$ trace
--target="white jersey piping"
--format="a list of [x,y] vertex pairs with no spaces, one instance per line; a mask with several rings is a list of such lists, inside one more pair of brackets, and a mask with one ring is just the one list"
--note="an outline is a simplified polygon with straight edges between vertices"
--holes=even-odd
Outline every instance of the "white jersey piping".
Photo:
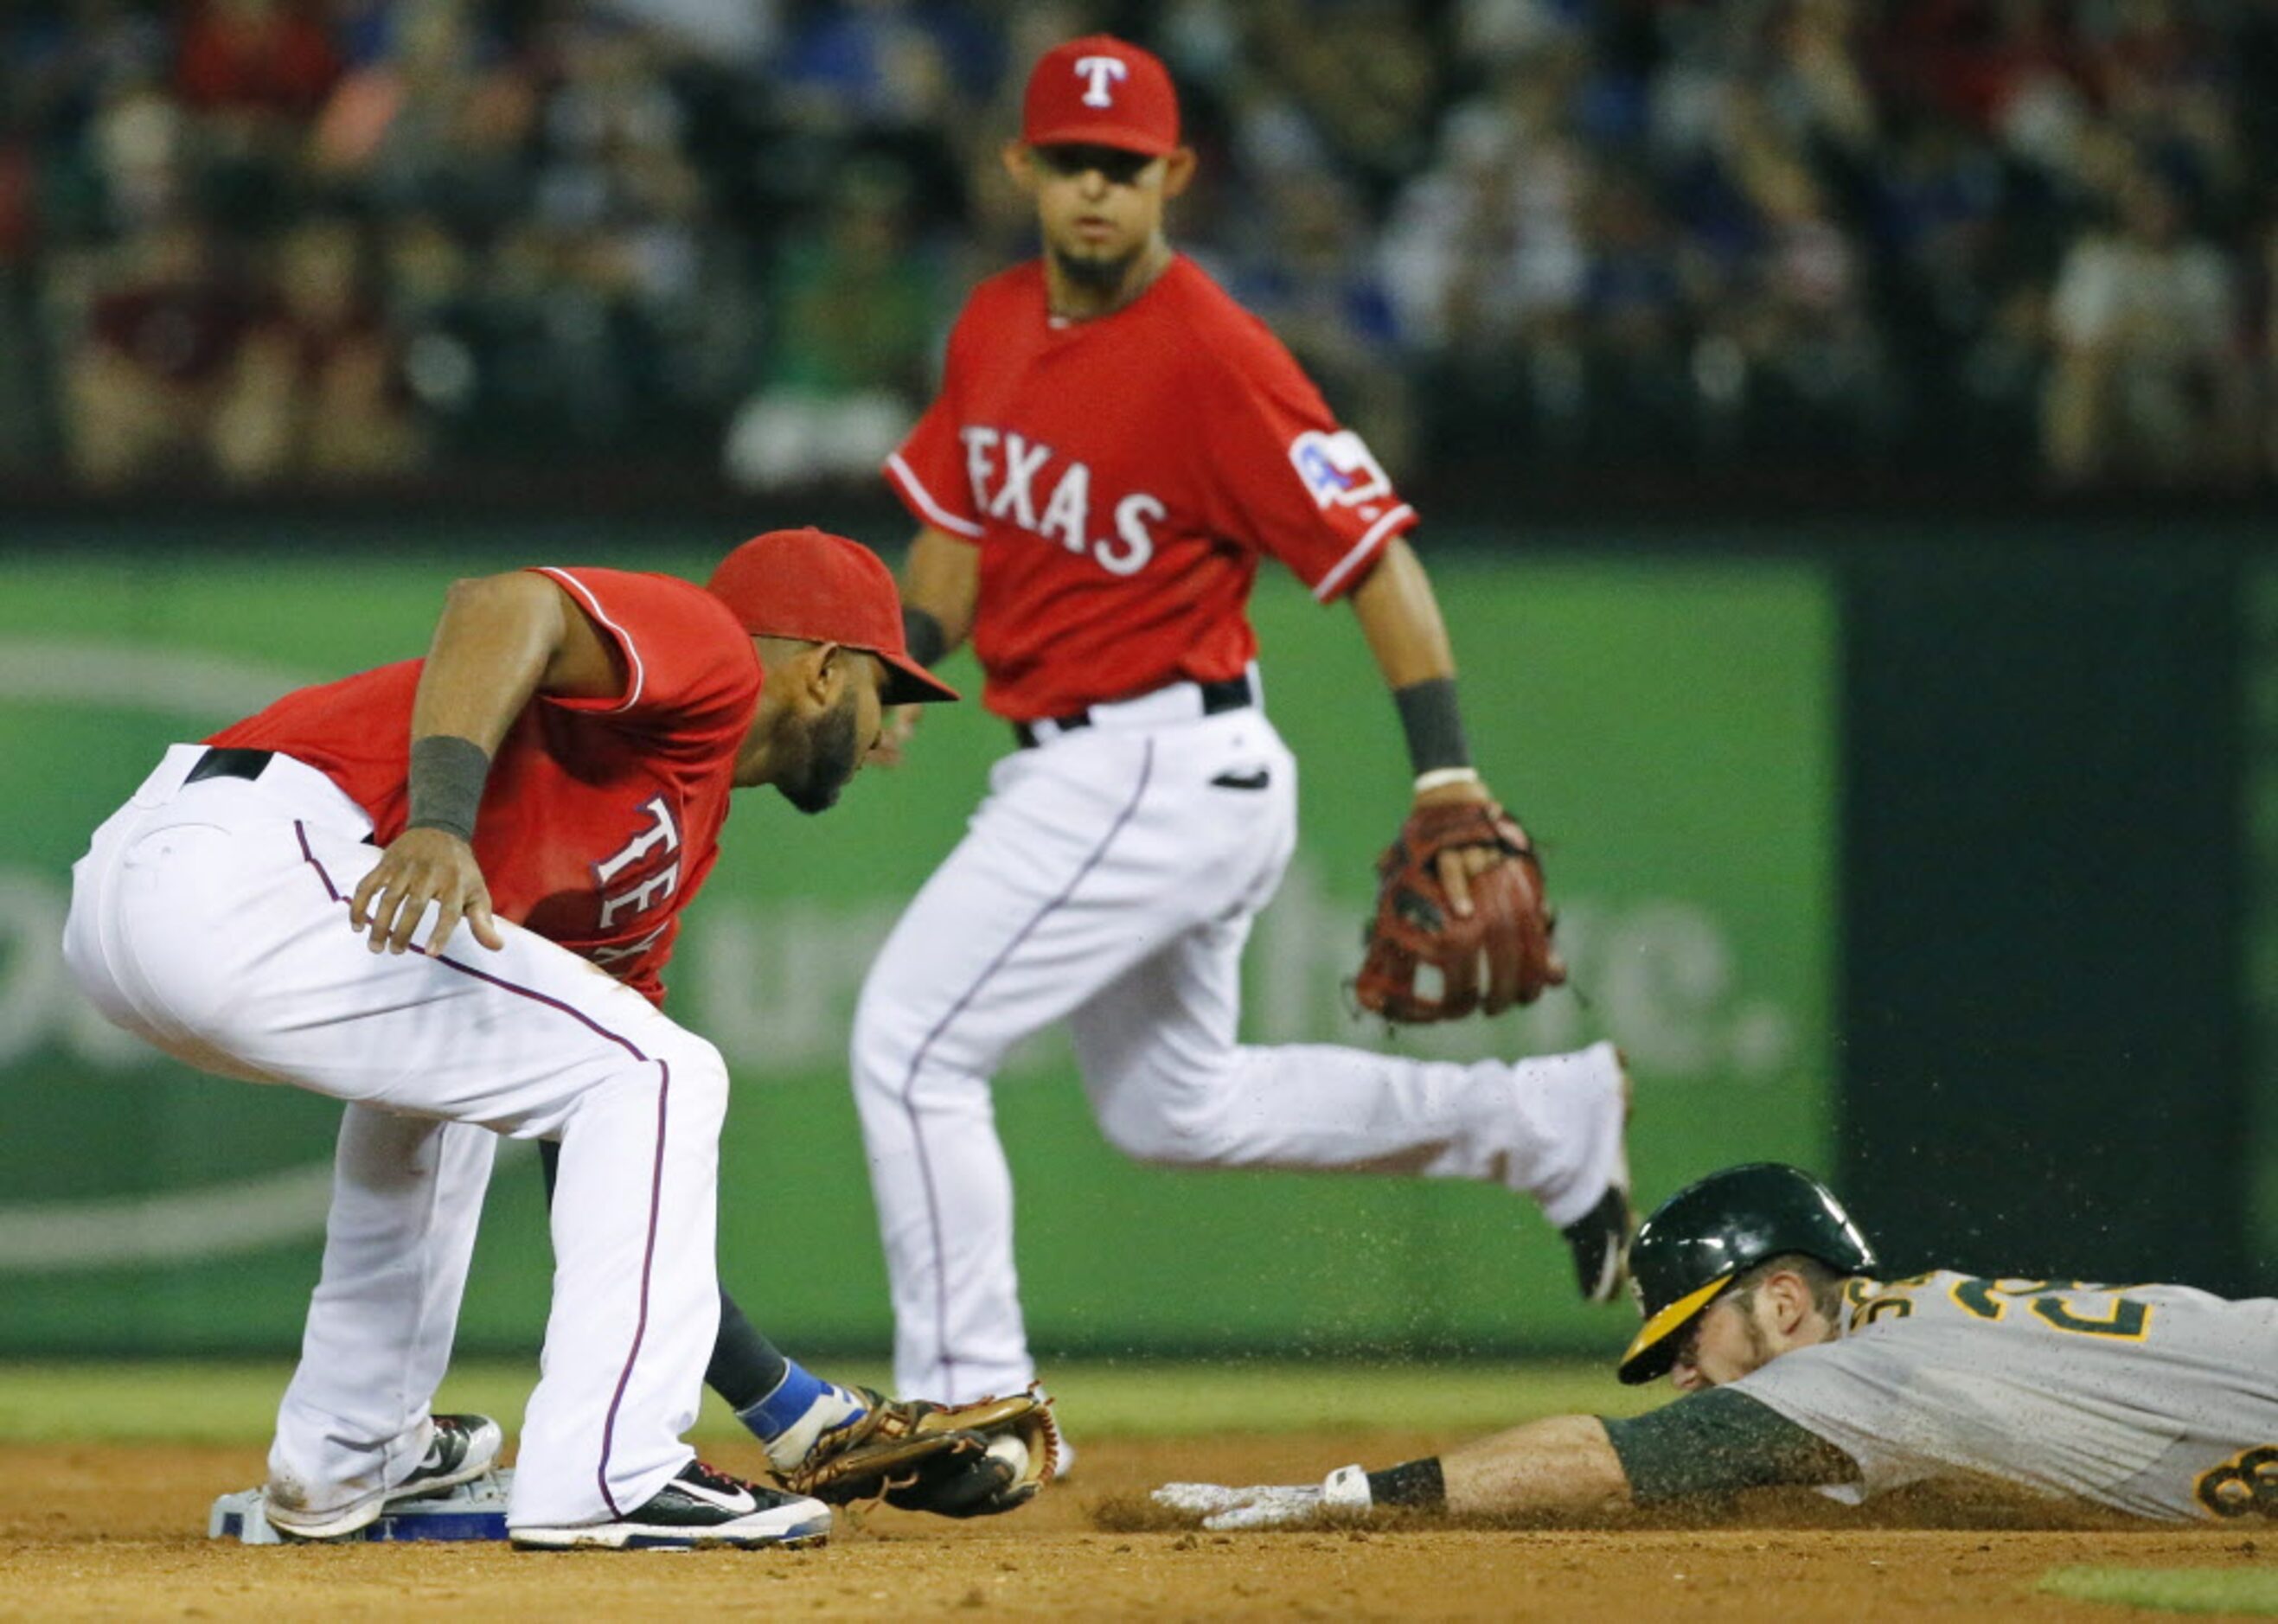
[[639,700],[645,683],[645,667],[639,652],[631,637],[603,612],[593,591],[565,569],[555,567],[539,567],[538,571],[572,589],[585,601],[592,616],[612,633],[631,664],[631,680],[623,701],[605,713],[618,713],[629,709]]
[[1326,575],[1312,591],[1317,600],[1326,602],[1346,576],[1364,560],[1391,527],[1403,519],[1413,516],[1413,508],[1404,502],[1382,516],[1366,530],[1350,551]]
[[889,455],[885,466],[929,521],[940,528],[975,540],[984,533],[982,525],[951,514],[936,500],[919,480],[899,453]]

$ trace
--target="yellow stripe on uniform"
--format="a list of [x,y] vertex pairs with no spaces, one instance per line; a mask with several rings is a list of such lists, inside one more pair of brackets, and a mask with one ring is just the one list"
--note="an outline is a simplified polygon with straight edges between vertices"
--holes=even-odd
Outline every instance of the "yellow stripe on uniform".
[[1624,1366],[1679,1330],[1736,1277],[1724,1274],[1685,1296],[1668,1304],[1647,1320],[1620,1361]]

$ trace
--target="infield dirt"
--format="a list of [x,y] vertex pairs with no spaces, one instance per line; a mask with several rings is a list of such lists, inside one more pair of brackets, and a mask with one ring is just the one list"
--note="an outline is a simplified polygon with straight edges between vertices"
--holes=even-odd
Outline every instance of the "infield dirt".
[[[1334,1463],[1402,1460],[1449,1442],[1409,1432],[1186,1439],[1084,1438],[1080,1475],[1014,1516],[962,1524],[882,1510],[841,1521],[829,1548],[804,1553],[519,1553],[492,1545],[243,1547],[203,1536],[210,1500],[260,1478],[258,1448],[64,1445],[0,1447],[0,1619],[686,1619],[714,1615],[806,1619],[1010,1616],[1082,1619],[2117,1619],[2127,1610],[2036,1594],[2035,1582],[2057,1565],[2267,1566],[2278,1553],[2278,1535],[2238,1529],[2172,1530],[2046,1508],[1920,1498],[1864,1518],[1815,1500],[1760,1501],[1722,1526],[1512,1529],[1430,1525],[1219,1536],[1173,1525],[1146,1506],[1143,1490],[1167,1478],[1310,1482]],[[755,1464],[730,1446],[718,1461],[731,1471]]]

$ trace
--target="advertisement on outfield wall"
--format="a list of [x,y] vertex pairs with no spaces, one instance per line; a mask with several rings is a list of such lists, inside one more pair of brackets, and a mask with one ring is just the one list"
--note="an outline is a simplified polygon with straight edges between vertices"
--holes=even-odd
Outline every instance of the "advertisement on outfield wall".
[[[1833,882],[1835,608],[1822,571],[1803,562],[1459,559],[1438,567],[1475,754],[1543,850],[1575,989],[1507,1017],[1397,1033],[1354,1017],[1344,996],[1372,889],[1372,861],[1405,811],[1406,770],[1395,719],[1349,614],[1269,578],[1256,603],[1267,706],[1302,765],[1302,850],[1249,950],[1245,1040],[1380,1045],[1447,1058],[1556,1051],[1610,1035],[1625,1048],[1638,1084],[1633,1150],[1644,1200],[1730,1161],[1770,1157],[1828,1166]],[[389,559],[115,556],[0,565],[0,746],[11,796],[0,856],[0,1351],[291,1351],[317,1265],[337,1107],[298,1091],[202,1078],[105,1025],[68,986],[57,949],[73,858],[172,742],[201,736],[294,686],[420,652],[453,577],[521,562],[631,563],[702,577],[705,549],[630,560],[596,542],[526,560],[471,536],[465,550]],[[998,1084],[998,1112],[1017,1186],[1020,1265],[1039,1353],[1608,1351],[1625,1338],[1629,1311],[1579,1305],[1563,1245],[1529,1205],[1499,1190],[1401,1178],[1152,1170],[1120,1159],[1094,1128],[1065,1042],[1050,1037],[1015,1055]],[[958,837],[1009,731],[972,704],[929,714],[902,768],[867,772],[828,817],[803,819],[764,789],[738,797],[717,870],[687,916],[667,1009],[723,1049],[738,1082],[722,1147],[722,1270],[756,1319],[795,1349],[881,1351],[891,1331],[878,1244],[844,1055],[856,989],[898,909]],[[500,1160],[462,1322],[462,1348],[534,1348],[551,1269],[536,1157],[522,1146]],[[975,694],[979,677],[961,655],[944,672]]]

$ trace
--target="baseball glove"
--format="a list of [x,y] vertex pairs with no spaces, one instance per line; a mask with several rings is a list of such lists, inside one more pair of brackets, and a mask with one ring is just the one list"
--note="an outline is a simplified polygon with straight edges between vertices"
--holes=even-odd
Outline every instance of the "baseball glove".
[[1059,1445],[1047,1399],[1036,1391],[960,1405],[891,1399],[869,1389],[854,1388],[868,1407],[860,1416],[822,1435],[797,1468],[779,1475],[785,1489],[837,1506],[883,1500],[898,1508],[960,1517],[997,1513],[1015,1509],[1034,1497],[1054,1475]]
[[[1360,1006],[1391,1021],[1419,1024],[1463,1018],[1479,1008],[1490,1016],[1539,997],[1547,987],[1563,984],[1566,972],[1551,942],[1556,920],[1546,906],[1542,868],[1524,830],[1496,803],[1477,802],[1417,806],[1378,862],[1380,887],[1375,912],[1364,933],[1364,961],[1352,987]],[[1505,858],[1469,877],[1472,912],[1457,916],[1441,881],[1439,858],[1444,851],[1474,845],[1496,848]],[[1438,971],[1438,995],[1418,989],[1418,970],[1427,964]]]

